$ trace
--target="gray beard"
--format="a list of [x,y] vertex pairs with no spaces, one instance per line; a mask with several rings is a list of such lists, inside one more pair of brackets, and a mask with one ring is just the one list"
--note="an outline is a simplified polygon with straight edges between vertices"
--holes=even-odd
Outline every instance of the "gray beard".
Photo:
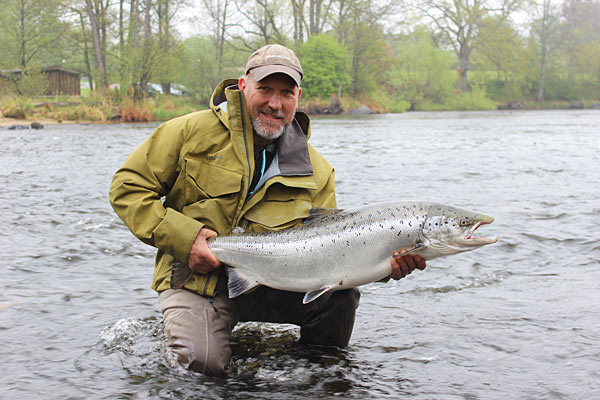
[[286,125],[281,125],[278,130],[272,133],[267,132],[267,131],[259,117],[256,117],[254,121],[252,121],[252,125],[255,131],[259,136],[268,140],[274,140],[280,137],[283,133],[285,129]]

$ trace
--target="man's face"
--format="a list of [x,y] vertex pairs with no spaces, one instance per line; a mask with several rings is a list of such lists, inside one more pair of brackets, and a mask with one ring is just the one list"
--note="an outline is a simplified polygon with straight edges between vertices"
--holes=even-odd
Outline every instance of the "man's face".
[[301,93],[301,89],[297,87],[292,78],[282,73],[278,73],[270,75],[260,81],[255,82],[250,73],[239,80],[239,87],[244,93],[250,116],[254,129],[258,135],[269,140],[273,140],[279,137],[291,122],[298,107],[298,103]]

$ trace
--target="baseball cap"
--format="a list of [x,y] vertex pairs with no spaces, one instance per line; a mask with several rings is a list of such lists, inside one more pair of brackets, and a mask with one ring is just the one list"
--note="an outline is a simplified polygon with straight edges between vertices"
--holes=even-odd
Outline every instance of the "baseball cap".
[[299,88],[303,75],[303,71],[299,61],[294,52],[288,48],[278,44],[271,44],[263,47],[255,51],[249,58],[246,65],[246,74],[251,72],[253,80],[259,81],[272,74],[277,73],[283,73],[291,77]]

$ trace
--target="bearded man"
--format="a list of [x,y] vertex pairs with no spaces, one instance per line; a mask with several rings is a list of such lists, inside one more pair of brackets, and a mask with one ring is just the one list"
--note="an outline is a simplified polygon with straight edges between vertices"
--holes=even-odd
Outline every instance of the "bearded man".
[[[210,109],[183,116],[162,124],[131,154],[114,176],[110,190],[110,201],[114,209],[134,235],[144,242],[158,248],[152,287],[158,292],[167,345],[183,367],[211,376],[225,376],[231,372],[231,332],[239,321],[259,321],[300,325],[300,344],[345,347],[349,342],[360,297],[358,289],[335,291],[306,305],[302,303],[304,294],[277,290],[262,286],[237,298],[229,299],[224,267],[207,246],[207,238],[228,234],[238,226],[249,232],[272,231],[299,226],[314,207],[335,208],[334,169],[309,143],[310,123],[308,116],[298,110],[303,72],[300,62],[292,50],[277,44],[263,47],[253,53],[246,64],[245,75],[238,80],[225,80],[218,85],[210,99]],[[405,255],[399,258],[391,258],[392,278],[399,279],[426,265],[420,256]],[[171,286],[172,265],[176,262],[184,263],[195,273],[182,289]]]

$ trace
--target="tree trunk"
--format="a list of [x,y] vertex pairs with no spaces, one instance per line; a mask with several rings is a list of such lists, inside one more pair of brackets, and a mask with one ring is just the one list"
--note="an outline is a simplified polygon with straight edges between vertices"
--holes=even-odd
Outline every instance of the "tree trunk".
[[96,56],[97,66],[101,77],[102,87],[104,90],[108,89],[108,81],[107,74],[105,66],[104,55],[102,51],[101,43],[98,28],[96,16],[94,12],[91,0],[86,0],[87,9],[89,16],[92,29],[93,39]]
[[151,14],[152,0],[146,0],[144,22],[144,42],[142,52],[142,72],[140,78],[140,94],[142,98],[148,94],[148,84],[150,80],[152,72],[152,49]]
[[216,63],[216,72],[217,76],[220,76],[224,49],[225,44],[225,40],[227,12],[229,1],[225,0],[224,2],[220,20],[218,26],[219,27],[217,44],[216,53],[217,58]]
[[83,12],[80,12],[79,14],[84,47],[84,59],[86,71],[85,71],[88,78],[90,91],[94,90],[92,73],[89,58],[89,52],[86,32],[85,29],[85,24],[84,19]]
[[538,91],[536,99],[538,103],[542,102],[544,99],[544,93],[545,79],[546,65],[547,49],[549,8],[549,0],[545,0],[543,6],[543,10],[542,25],[540,35],[541,42],[540,44],[541,48],[540,61],[540,69],[538,83]]
[[119,3],[119,63],[120,83],[122,87],[125,83],[126,79],[125,49],[124,28],[124,0],[120,0]]
[[23,74],[27,67],[26,50],[25,27],[26,20],[25,1],[21,0],[20,3],[20,13],[19,36],[19,46],[20,52],[19,56],[22,72]]
[[128,68],[127,72],[131,80],[129,85],[132,89],[129,94],[134,97],[138,94],[139,90],[138,83],[138,35],[137,28],[139,16],[138,0],[131,0],[130,5],[129,25],[128,30],[127,46]]
[[471,50],[466,44],[461,44],[459,52],[459,64],[458,71],[459,77],[457,87],[461,92],[466,92],[470,90],[470,88],[467,77],[467,73],[469,69],[469,59]]
[[291,0],[293,12],[294,24],[294,31],[293,36],[296,46],[300,45],[304,39],[304,30],[303,30],[305,22],[304,19],[304,9],[306,0]]

